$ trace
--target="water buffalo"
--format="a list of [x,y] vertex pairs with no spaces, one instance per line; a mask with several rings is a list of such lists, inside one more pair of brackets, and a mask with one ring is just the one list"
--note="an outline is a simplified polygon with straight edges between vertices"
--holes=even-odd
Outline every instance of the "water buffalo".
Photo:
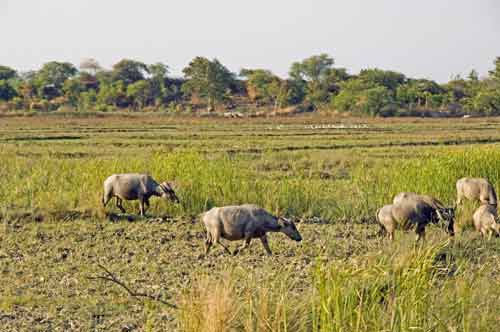
[[202,215],[201,219],[207,231],[207,237],[205,243],[205,255],[207,255],[213,243],[220,244],[227,252],[231,254],[227,246],[220,242],[221,238],[231,241],[244,240],[244,244],[233,253],[235,254],[248,247],[253,238],[260,238],[261,241],[268,255],[272,255],[268,242],[267,236],[267,232],[279,232],[283,233],[295,241],[301,241],[302,237],[295,226],[293,222],[280,217],[274,216],[259,206],[246,204],[238,206],[215,207]]
[[481,204],[488,204],[492,205],[497,206],[497,196],[494,188],[490,182],[486,179],[482,178],[463,178],[458,180],[456,184],[457,194],[457,205],[460,205],[464,199],[475,201],[480,201]]
[[150,176],[146,174],[140,174],[131,173],[127,174],[113,174],[104,181],[104,187],[103,202],[104,208],[112,197],[116,197],[116,206],[124,213],[126,212],[122,205],[122,200],[139,200],[140,204],[140,215],[144,217],[146,207],[149,207],[149,198],[152,196],[159,196],[166,200],[170,200],[177,203],[180,202],[172,187],[168,182],[163,182],[159,184]]
[[485,238],[487,235],[489,240],[494,232],[500,236],[500,225],[498,219],[498,215],[496,207],[492,205],[487,204],[481,206],[477,209],[473,215],[473,219],[474,225],[477,231],[481,233]]
[[[425,237],[425,229],[428,224],[446,220],[448,223],[446,230],[449,235],[454,236],[454,217],[453,212],[437,209],[429,204],[422,200],[404,200],[397,203],[389,205],[386,205],[377,211],[376,218],[381,227],[386,231],[390,240],[394,240],[394,233],[397,228],[407,230],[414,228],[417,235],[416,240],[418,241]],[[449,213],[445,217],[444,213]]]
[[435,198],[429,195],[424,195],[411,192],[402,192],[394,197],[393,202],[395,204],[405,203],[414,206],[418,203],[422,203],[426,204],[435,210],[431,223],[444,225],[447,227],[448,234],[449,232],[452,236],[454,233],[453,229],[454,227],[455,208],[446,207],[442,202]]

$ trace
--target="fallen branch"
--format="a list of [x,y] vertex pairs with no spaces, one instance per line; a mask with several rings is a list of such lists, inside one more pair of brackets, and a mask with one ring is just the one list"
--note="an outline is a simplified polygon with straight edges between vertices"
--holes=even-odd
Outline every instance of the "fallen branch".
[[98,267],[104,271],[106,275],[102,275],[94,277],[87,277],[87,279],[92,280],[103,280],[111,282],[116,284],[125,289],[130,296],[137,298],[147,298],[159,302],[168,306],[172,308],[177,308],[176,305],[163,300],[158,297],[153,296],[149,294],[137,292],[133,290],[123,282],[118,279],[115,275],[102,265],[98,263]]

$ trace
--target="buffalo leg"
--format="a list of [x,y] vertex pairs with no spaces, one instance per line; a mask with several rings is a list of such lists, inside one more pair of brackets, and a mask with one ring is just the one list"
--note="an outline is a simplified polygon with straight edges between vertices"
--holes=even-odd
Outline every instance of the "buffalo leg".
[[223,247],[225,249],[226,253],[228,253],[229,255],[233,255],[232,254],[228,247],[225,245],[219,240],[217,240],[216,243]]
[[487,232],[484,227],[481,226],[480,231],[482,237],[485,238],[486,238],[487,234]]
[[116,200],[116,205],[120,210],[122,213],[126,213],[126,211],[123,207],[122,205],[122,201],[121,199],[117,197]]
[[420,240],[425,241],[425,226],[418,225],[416,231],[417,235],[416,237],[416,241],[419,242]]
[[268,240],[266,235],[263,235],[260,239],[265,249],[267,254],[270,256],[272,256],[272,252],[269,246]]
[[495,233],[496,233],[496,236],[500,236],[500,224],[497,224],[496,221],[494,225],[493,225]]
[[212,245],[212,241],[209,234],[207,234],[207,237],[205,241],[205,255],[208,255],[210,249]]
[[143,216],[145,215],[145,201],[142,199],[139,200],[140,215]]
[[489,227],[484,230],[484,237],[490,241],[491,241],[491,237],[493,236],[493,229]]
[[252,238],[249,236],[245,238],[243,245],[242,245],[233,252],[233,255],[236,255],[241,251],[245,249],[250,245]]
[[219,231],[216,231],[213,235],[213,241],[214,243],[218,244],[223,247],[228,254],[232,255],[232,254],[228,247],[225,245],[220,241],[220,235]]

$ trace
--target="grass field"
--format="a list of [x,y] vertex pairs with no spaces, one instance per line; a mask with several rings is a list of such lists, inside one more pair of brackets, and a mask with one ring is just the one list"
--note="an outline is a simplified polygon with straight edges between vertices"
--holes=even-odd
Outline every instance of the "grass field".
[[[2,331],[374,331],[499,331],[500,325],[500,239],[482,240],[470,226],[471,206],[459,211],[456,237],[452,241],[438,228],[429,227],[427,242],[422,246],[414,246],[414,234],[397,233],[393,244],[384,239],[374,219],[375,211],[402,190],[432,194],[451,206],[455,198],[455,181],[462,176],[487,177],[500,190],[500,118],[476,119],[339,119],[316,116],[275,119],[199,119],[162,116],[105,115],[88,117],[43,115],[39,116],[0,117],[0,325]],[[217,246],[208,257],[202,258],[204,231],[196,216],[210,207],[251,202],[260,205],[275,213],[295,219],[304,239],[299,245],[276,233],[269,237],[275,256],[268,258],[258,240],[239,256],[228,256]],[[120,215],[112,203],[105,212],[101,206],[102,182],[108,175],[119,172],[148,172],[158,180],[173,180],[182,204],[176,205],[153,198],[146,219],[132,216],[139,210],[136,201],[123,204],[131,215]],[[132,296],[117,283],[104,279],[107,270],[133,291],[147,296]]]

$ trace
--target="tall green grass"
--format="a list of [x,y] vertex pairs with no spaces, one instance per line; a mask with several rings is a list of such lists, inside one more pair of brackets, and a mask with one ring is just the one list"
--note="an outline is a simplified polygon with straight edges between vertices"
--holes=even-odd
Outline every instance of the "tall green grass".
[[[466,271],[472,267],[468,263],[469,258],[457,256],[449,242],[412,250],[397,250],[393,254],[367,258],[359,264],[352,262],[339,262],[329,267],[318,267],[314,274],[316,290],[313,303],[314,331],[495,331],[498,327],[494,312],[500,308],[495,302],[500,294],[493,284],[487,284],[491,277],[476,270],[473,276]],[[484,307],[478,307],[479,303],[483,303]]]
[[72,160],[43,157],[36,160],[20,157],[5,160],[0,183],[4,190],[0,193],[1,205],[4,209],[12,207],[32,209],[37,208],[48,210],[99,209],[102,195],[102,184],[105,178],[113,173],[138,172],[152,174],[158,181],[165,180],[173,181],[179,193],[182,204],[176,205],[165,203],[158,200],[152,200],[154,213],[166,212],[177,215],[196,214],[214,206],[233,204],[250,203],[260,204],[277,213],[323,215],[327,209],[335,208],[335,201],[329,201],[330,197],[318,197],[317,193],[324,191],[324,183],[310,183],[306,180],[288,179],[276,181],[262,177],[252,169],[243,167],[239,162],[226,157],[211,159],[193,151],[188,153],[157,154],[150,156],[149,160],[129,158]]
[[[46,156],[35,159],[2,155],[2,167],[0,171],[0,205],[4,210],[11,207],[48,210],[101,209],[102,184],[105,178],[113,173],[132,172],[150,173],[159,181],[172,179],[176,184],[182,204],[177,206],[154,199],[151,213],[167,213],[175,215],[197,214],[214,206],[247,203],[259,204],[276,213],[299,216],[315,216],[329,220],[370,218],[379,207],[392,201],[394,195],[402,191],[411,191],[433,195],[451,206],[455,199],[455,184],[457,179],[464,176],[488,177],[496,188],[500,188],[500,151],[493,148],[482,147],[475,149],[451,150],[441,153],[436,157],[424,156],[390,163],[370,160],[352,167],[347,178],[335,180],[323,180],[305,175],[298,177],[274,177],[260,171],[246,160],[225,155],[209,156],[196,152],[155,153],[146,159],[129,156],[119,156],[108,159],[87,158],[74,160],[53,158]],[[127,203],[129,209],[137,210],[137,203]],[[321,165],[321,160],[310,160]]]

